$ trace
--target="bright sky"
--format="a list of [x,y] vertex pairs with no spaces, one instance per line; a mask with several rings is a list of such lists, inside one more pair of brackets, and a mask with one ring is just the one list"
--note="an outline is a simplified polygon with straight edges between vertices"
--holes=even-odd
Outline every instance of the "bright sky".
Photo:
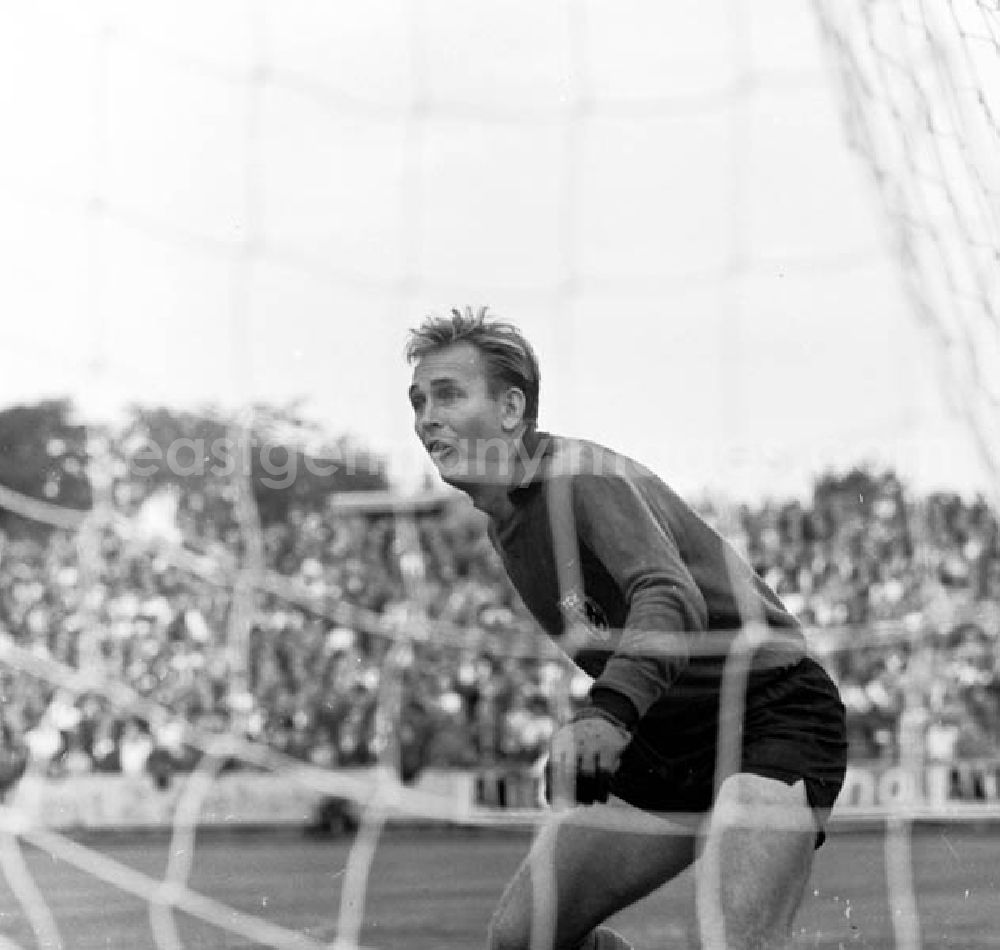
[[738,498],[800,490],[817,471],[870,459],[892,461],[914,484],[980,488],[985,480],[957,415],[950,411],[928,336],[908,311],[875,194],[859,158],[849,151],[811,6],[798,0],[576,0],[481,0],[281,1],[254,22],[243,0],[6,4],[0,16],[0,107],[6,144],[0,155],[1,404],[67,393],[94,419],[131,399],[180,405],[298,397],[333,433],[350,432],[388,457],[399,485],[414,485],[428,468],[409,426],[404,332],[427,312],[483,303],[524,328],[541,355],[543,428],[595,439],[637,456],[684,492],[722,491]]

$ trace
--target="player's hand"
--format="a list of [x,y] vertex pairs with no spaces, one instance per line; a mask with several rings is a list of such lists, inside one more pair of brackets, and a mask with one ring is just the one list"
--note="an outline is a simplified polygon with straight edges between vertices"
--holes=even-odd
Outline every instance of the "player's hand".
[[546,798],[556,804],[572,803],[587,804],[607,801],[612,778],[619,765],[622,753],[633,737],[625,727],[612,721],[610,717],[587,710],[575,720],[559,728],[552,738],[549,759],[546,770]]

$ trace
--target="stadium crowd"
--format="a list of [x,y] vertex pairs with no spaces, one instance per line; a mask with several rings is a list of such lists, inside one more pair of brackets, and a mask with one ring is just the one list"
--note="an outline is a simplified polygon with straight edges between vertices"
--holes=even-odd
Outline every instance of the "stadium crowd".
[[[589,684],[581,673],[567,679],[563,663],[532,634],[532,623],[508,585],[476,514],[447,498],[408,517],[390,513],[290,510],[288,517],[259,531],[263,564],[248,570],[231,543],[240,533],[231,485],[205,486],[183,498],[119,477],[114,486],[115,519],[98,508],[74,531],[56,530],[44,538],[0,536],[0,629],[49,671],[0,666],[3,746],[24,740],[33,767],[58,775],[94,771],[150,772],[161,782],[198,759],[195,733],[235,732],[297,758],[330,767],[368,764],[397,742],[405,779],[426,767],[533,761],[545,747],[561,707],[584,695]],[[770,501],[738,510],[738,542],[754,566],[802,620],[844,692],[854,757],[891,759],[899,754],[900,735],[911,729],[930,758],[993,755],[1000,737],[1000,668],[996,653],[1000,626],[1000,531],[986,503],[944,493],[914,499],[895,475],[857,472],[818,480],[810,500]],[[111,683],[125,683],[145,704],[123,713]],[[83,668],[93,680],[92,689],[70,680],[67,668]],[[720,517],[708,503],[702,507],[709,521]]]

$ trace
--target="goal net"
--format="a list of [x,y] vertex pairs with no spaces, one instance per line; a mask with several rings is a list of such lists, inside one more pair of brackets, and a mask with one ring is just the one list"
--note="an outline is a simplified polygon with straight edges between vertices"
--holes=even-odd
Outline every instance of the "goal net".
[[[428,307],[489,295],[549,353],[572,353],[572,367],[549,397],[553,416],[577,425],[594,405],[593,367],[613,363],[624,375],[619,405],[705,403],[726,451],[707,448],[704,431],[678,420],[669,440],[714,490],[718,473],[780,491],[793,471],[912,438],[915,404],[892,394],[927,387],[920,373],[853,344],[885,304],[886,338],[901,340],[908,315],[895,304],[868,197],[843,144],[819,59],[821,36],[846,108],[848,136],[876,180],[913,308],[945,354],[956,412],[997,485],[998,223],[996,96],[1000,34],[995,3],[816,3],[816,19],[790,0],[762,4],[602,2],[469,4],[458,0],[368,4],[366,15],[322,2],[137,4],[108,2],[0,8],[1,113],[10,146],[0,168],[0,190],[13,210],[0,224],[0,245],[10,266],[0,350],[9,401],[72,389],[93,413],[144,397],[169,403],[179,380],[186,398],[224,396],[233,443],[250,441],[253,403],[276,395],[270,379],[284,376],[321,391],[335,375],[355,383],[330,424],[408,436],[371,392],[399,390],[404,330]],[[319,521],[304,517],[270,533],[256,509],[252,472],[237,466],[207,490],[227,511],[213,538],[189,530],[203,508],[164,493],[143,507],[114,494],[135,459],[95,425],[87,461],[94,502],[86,511],[59,503],[58,479],[24,492],[0,484],[0,507],[56,530],[50,547],[30,549],[6,538],[0,555],[3,687],[20,705],[42,751],[95,708],[130,725],[129,747],[139,751],[156,729],[192,756],[172,799],[170,858],[162,876],[145,875],[42,823],[14,796],[0,810],[0,868],[20,919],[0,949],[71,946],[71,935],[32,874],[24,843],[144,901],[156,947],[179,950],[181,914],[258,946],[348,949],[361,944],[371,863],[386,823],[401,816],[484,825],[507,821],[510,809],[469,807],[400,780],[419,711],[409,703],[421,665],[450,669],[442,708],[456,716],[488,677],[532,687],[534,701],[504,711],[518,732],[454,736],[462,755],[531,757],[586,684],[536,638],[481,543],[463,524],[442,526],[441,496],[397,492],[337,500]],[[350,802],[358,826],[329,926],[305,931],[237,910],[192,886],[198,832],[232,763],[284,779],[290,795]],[[304,689],[319,667],[340,696],[352,766],[337,769],[330,748],[294,748],[302,708],[264,709],[261,666]],[[908,950],[922,939],[907,842],[913,802],[900,798],[888,842],[893,941]],[[670,373],[629,374],[634,353],[655,345],[672,360],[707,356],[697,394]],[[819,431],[848,386],[870,397],[868,420]],[[756,556],[740,509],[724,505],[711,515],[748,557]],[[803,449],[782,436],[802,423],[787,404],[811,398],[818,436]],[[886,487],[885,510],[850,509],[882,530],[907,516]],[[533,785],[517,797],[518,821],[546,822]],[[734,663],[726,700],[738,705],[746,671]],[[816,336],[783,350],[807,311]],[[573,332],[613,313],[616,335]],[[846,286],[880,304],[843,310]],[[308,351],[327,350],[331,364],[310,377]],[[820,624],[845,622],[826,601],[815,609]],[[572,522],[560,519],[552,532],[572,544]],[[735,755],[739,736],[724,735],[720,754]],[[833,639],[829,663],[853,645]],[[305,541],[281,560],[289,535]],[[614,429],[589,434],[614,445]]]
[[907,2],[821,3],[816,6],[843,101],[846,127],[851,144],[867,165],[879,194],[899,259],[912,310],[935,339],[957,412],[965,421],[990,472],[994,504],[1000,482],[1000,291],[1000,167],[995,159],[1000,140],[1000,9],[988,0],[953,0],[940,4]]

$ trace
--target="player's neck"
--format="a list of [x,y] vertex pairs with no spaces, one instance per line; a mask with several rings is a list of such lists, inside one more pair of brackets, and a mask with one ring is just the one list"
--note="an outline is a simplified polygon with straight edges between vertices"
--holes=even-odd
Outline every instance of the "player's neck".
[[493,521],[498,522],[506,520],[513,511],[513,505],[509,496],[509,486],[500,484],[463,485],[463,490],[468,494],[474,506],[489,516]]
[[[479,474],[484,477],[481,481],[451,482],[468,495],[476,508],[484,512],[495,522],[503,522],[513,513],[515,505],[511,498],[512,490],[523,487],[537,477],[550,443],[550,436],[546,433],[540,433],[533,429],[517,432],[510,441],[506,452],[500,453],[500,465],[487,465],[487,459],[480,460]],[[497,444],[491,443],[491,449],[495,450]]]

